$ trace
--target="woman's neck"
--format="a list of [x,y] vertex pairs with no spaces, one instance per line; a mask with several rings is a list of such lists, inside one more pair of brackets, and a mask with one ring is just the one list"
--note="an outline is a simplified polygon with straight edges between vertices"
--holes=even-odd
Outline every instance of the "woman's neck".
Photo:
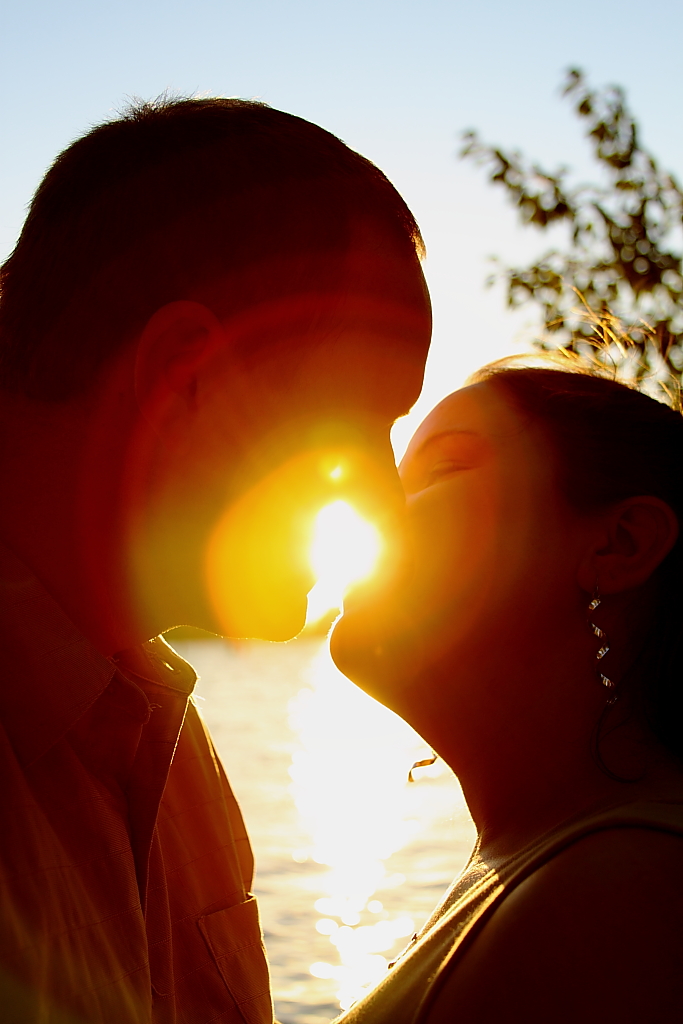
[[565,672],[559,665],[553,676],[515,680],[513,671],[506,674],[504,683],[479,679],[476,687],[467,688],[473,699],[465,701],[460,688],[443,686],[441,696],[454,695],[453,707],[425,708],[421,722],[412,722],[456,773],[478,831],[481,856],[493,861],[507,858],[565,820],[593,809],[644,799],[668,796],[683,798],[683,772],[630,713],[625,700],[605,710],[605,692],[593,676],[580,677],[577,666],[568,666]]

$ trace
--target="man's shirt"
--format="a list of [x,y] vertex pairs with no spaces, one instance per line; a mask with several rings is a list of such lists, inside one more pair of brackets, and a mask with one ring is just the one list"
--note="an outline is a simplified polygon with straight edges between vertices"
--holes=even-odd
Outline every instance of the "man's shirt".
[[12,1024],[271,1024],[272,1014],[268,972],[255,899],[250,893],[254,862],[239,809],[191,695],[197,676],[161,638],[111,660],[101,655],[76,628],[27,568],[0,546],[0,1021]]

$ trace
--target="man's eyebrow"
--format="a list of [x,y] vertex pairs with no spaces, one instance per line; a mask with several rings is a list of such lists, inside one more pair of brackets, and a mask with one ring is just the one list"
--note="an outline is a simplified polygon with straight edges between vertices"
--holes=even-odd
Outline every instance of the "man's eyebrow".
[[479,432],[472,430],[457,428],[450,428],[452,429],[443,430],[435,434],[430,435],[418,448],[415,455],[420,456],[433,445],[445,437],[458,436],[465,436],[482,437]]

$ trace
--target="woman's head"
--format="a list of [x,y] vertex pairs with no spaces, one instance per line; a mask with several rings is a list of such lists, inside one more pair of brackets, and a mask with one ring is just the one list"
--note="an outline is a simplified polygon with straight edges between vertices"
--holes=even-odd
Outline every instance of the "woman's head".
[[[570,505],[583,513],[602,509],[634,496],[649,495],[659,498],[672,509],[679,524],[683,524],[683,415],[640,392],[603,376],[541,368],[517,368],[503,365],[483,368],[473,379],[498,386],[511,397],[518,409],[540,424],[555,453],[559,486]],[[619,681],[622,689],[639,690],[641,708],[657,738],[679,758],[683,758],[683,683],[679,647],[683,615],[683,538],[680,534],[655,573],[655,598],[651,625],[628,677]]]
[[505,677],[521,662],[576,664],[592,671],[595,644],[585,625],[586,605],[596,582],[605,594],[605,609],[631,610],[622,650],[611,655],[611,671],[617,663],[624,690],[642,687],[644,711],[657,737],[676,754],[683,754],[683,714],[675,653],[683,603],[679,572],[681,541],[674,542],[683,507],[683,420],[679,414],[642,394],[606,378],[552,369],[496,365],[480,370],[471,386],[445,399],[419,428],[402,463],[413,561],[404,583],[354,596],[333,638],[333,652],[341,668],[403,714],[418,702],[437,708],[445,687],[458,691],[458,679],[477,681],[477,692],[494,700]]

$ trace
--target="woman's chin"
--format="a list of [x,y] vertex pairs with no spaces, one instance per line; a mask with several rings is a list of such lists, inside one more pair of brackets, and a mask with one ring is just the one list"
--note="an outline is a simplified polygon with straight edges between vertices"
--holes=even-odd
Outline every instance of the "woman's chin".
[[367,622],[363,623],[362,617],[345,610],[343,615],[337,620],[330,635],[330,653],[335,664],[343,674],[360,685],[369,671],[372,675],[373,659],[369,653],[376,645],[375,638],[371,636]]
[[409,650],[410,636],[408,630],[397,630],[395,621],[386,622],[380,614],[351,605],[336,622],[330,638],[330,652],[335,663],[341,672],[373,697],[390,706],[409,675],[408,667],[414,661]]

